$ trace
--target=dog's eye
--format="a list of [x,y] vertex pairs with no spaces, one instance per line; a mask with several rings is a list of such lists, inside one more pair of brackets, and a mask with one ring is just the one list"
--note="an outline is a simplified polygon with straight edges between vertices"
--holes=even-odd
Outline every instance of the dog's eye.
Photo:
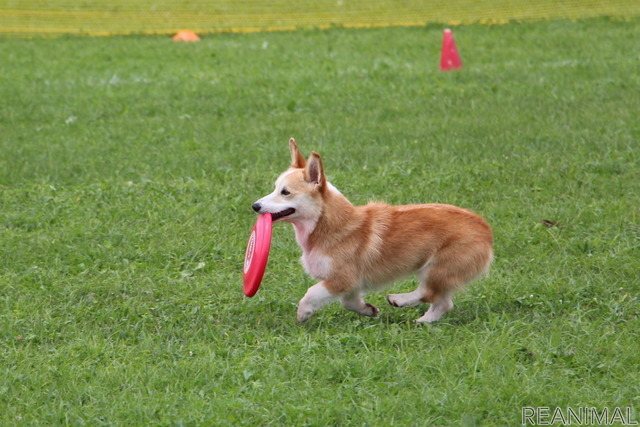
[[285,188],[281,190],[281,195],[285,196],[290,195],[290,192]]

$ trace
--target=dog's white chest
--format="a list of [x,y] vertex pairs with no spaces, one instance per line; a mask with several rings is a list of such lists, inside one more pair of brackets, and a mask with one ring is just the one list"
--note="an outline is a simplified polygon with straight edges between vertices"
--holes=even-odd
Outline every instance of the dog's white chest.
[[307,273],[314,278],[320,280],[325,279],[329,276],[331,269],[331,258],[317,253],[314,251],[307,252],[305,251],[301,259],[304,268]]

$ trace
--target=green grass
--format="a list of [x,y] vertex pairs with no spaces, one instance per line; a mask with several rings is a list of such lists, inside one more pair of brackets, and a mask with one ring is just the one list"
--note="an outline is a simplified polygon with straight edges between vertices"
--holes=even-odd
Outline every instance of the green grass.
[[[162,37],[84,38],[2,41],[0,93],[0,424],[218,425],[517,425],[523,406],[639,408],[640,252],[640,108],[637,40],[640,36],[640,22],[587,21],[454,28],[465,69],[443,74],[437,68],[442,29],[434,27],[211,36],[196,44],[174,44]],[[362,318],[333,304],[304,325],[295,323],[296,303],[312,283],[298,263],[299,252],[290,225],[276,225],[270,261],[260,292],[250,300],[241,293],[241,270],[246,240],[255,219],[250,204],[272,190],[273,180],[288,164],[287,139],[295,136],[304,152],[319,150],[331,181],[356,204],[379,198],[393,203],[444,202],[472,208],[494,226],[496,259],[491,274],[457,297],[455,309],[436,325],[413,325],[425,308],[397,309],[386,304],[382,293],[367,298],[382,309],[378,319]],[[410,279],[395,284],[396,293],[415,286]]]

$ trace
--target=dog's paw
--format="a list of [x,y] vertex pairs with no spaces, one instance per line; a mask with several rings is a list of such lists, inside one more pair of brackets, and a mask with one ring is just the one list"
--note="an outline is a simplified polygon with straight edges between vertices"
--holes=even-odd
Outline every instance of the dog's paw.
[[419,318],[414,320],[415,323],[433,323],[438,322],[441,316],[437,316],[433,314],[428,313],[423,316]]
[[374,305],[365,302],[365,310],[362,314],[366,316],[373,317],[377,317],[377,316],[379,312],[379,308]]
[[397,307],[411,307],[419,305],[422,301],[421,300],[421,294],[417,291],[412,292],[399,294],[388,294],[386,297],[390,305]]
[[395,307],[401,307],[400,303],[398,301],[398,294],[388,294],[386,297],[387,300],[389,304]]
[[307,320],[311,318],[314,312],[309,310],[304,310],[298,309],[297,314],[297,322],[302,323],[306,322]]

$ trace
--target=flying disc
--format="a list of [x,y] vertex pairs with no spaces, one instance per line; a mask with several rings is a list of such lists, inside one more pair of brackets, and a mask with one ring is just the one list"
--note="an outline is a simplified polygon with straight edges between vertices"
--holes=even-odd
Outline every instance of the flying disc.
[[243,276],[244,282],[243,289],[244,293],[247,297],[251,297],[255,295],[259,288],[265,271],[270,249],[272,232],[272,215],[269,213],[259,215],[249,238],[245,255]]

